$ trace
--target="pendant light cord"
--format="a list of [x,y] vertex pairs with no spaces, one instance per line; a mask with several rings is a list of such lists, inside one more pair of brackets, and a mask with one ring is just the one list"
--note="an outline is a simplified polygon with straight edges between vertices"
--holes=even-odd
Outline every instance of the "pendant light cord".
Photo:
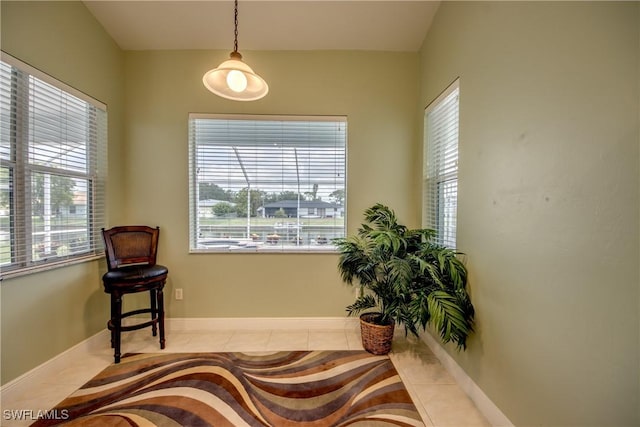
[[235,28],[234,35],[235,36],[234,41],[234,52],[238,52],[238,0],[235,0],[235,7],[234,24]]

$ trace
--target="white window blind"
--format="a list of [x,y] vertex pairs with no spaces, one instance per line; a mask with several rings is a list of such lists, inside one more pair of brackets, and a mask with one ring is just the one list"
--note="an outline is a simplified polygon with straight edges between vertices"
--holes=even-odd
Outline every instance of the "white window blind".
[[106,168],[106,151],[107,113],[104,105],[4,53],[0,65],[0,100],[1,116],[0,125],[0,268],[4,276],[53,266],[100,254],[102,246],[100,230],[104,225],[105,209],[104,203]]
[[230,251],[256,252],[271,251],[332,251],[331,239],[345,236],[345,219],[346,147],[347,123],[344,117],[239,116],[204,115],[192,114],[190,118],[189,152],[190,162],[190,246],[191,252]]
[[423,227],[436,230],[436,243],[451,248],[456,248],[457,193],[458,181],[459,84],[456,80],[441,96],[428,106],[425,112],[425,138],[423,180]]

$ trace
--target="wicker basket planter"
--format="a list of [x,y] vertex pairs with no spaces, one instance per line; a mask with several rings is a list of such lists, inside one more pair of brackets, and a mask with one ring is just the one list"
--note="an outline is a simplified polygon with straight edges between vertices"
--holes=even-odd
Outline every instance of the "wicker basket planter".
[[393,322],[389,325],[379,325],[373,322],[373,320],[379,317],[381,313],[365,313],[360,316],[360,321],[362,341],[365,350],[376,355],[384,355],[389,353],[391,349],[395,322]]

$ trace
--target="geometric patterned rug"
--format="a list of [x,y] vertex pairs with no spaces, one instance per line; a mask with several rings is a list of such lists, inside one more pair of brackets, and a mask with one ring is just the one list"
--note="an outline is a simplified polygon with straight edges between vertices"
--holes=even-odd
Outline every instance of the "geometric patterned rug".
[[293,351],[272,353],[143,353],[123,355],[120,363],[111,365],[55,407],[51,412],[64,416],[65,420],[40,420],[31,425],[38,427],[56,425],[93,427],[116,426],[218,427],[263,426],[285,427],[292,426],[424,426],[419,414],[398,374],[388,356],[376,356],[364,351]]

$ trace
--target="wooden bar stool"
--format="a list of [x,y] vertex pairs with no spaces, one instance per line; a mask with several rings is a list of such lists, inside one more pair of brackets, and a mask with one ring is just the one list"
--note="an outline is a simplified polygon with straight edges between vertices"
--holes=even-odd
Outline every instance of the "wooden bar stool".
[[[119,363],[121,355],[121,333],[151,326],[153,337],[159,332],[160,349],[165,349],[164,309],[163,290],[169,270],[164,266],[156,264],[157,247],[159,235],[159,227],[153,228],[146,226],[119,226],[106,230],[102,228],[108,270],[103,276],[104,291],[111,295],[111,317],[106,326],[111,332],[111,345],[114,350],[115,363]],[[146,291],[150,292],[150,307],[122,313],[122,299],[125,294],[137,293]],[[151,320],[132,325],[122,326],[122,319],[150,312]]]

